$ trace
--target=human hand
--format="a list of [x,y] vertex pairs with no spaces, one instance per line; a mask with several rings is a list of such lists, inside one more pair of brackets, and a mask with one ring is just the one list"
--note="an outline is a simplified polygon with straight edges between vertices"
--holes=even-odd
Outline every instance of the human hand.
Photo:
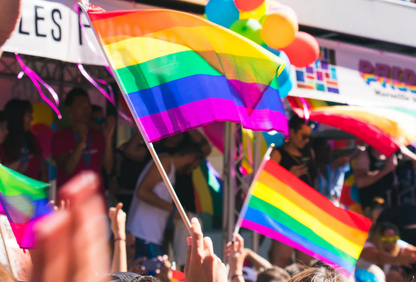
[[111,221],[111,229],[115,238],[116,239],[120,239],[125,240],[126,238],[125,228],[126,220],[126,213],[122,210],[123,204],[119,202],[115,208],[113,207],[109,209],[109,217]]
[[161,269],[156,271],[157,275],[156,277],[160,279],[163,282],[171,282],[173,276],[172,267],[167,255],[162,256],[164,257],[158,256],[157,259],[162,262],[162,267]]
[[49,201],[48,205],[52,207],[54,211],[69,209],[70,207],[70,201],[68,200],[62,200],[61,199],[60,204],[59,206],[55,205],[55,201],[54,200],[50,200],[52,201]]
[[103,134],[105,138],[111,138],[113,135],[115,128],[116,121],[114,116],[108,116],[105,124],[103,127]]
[[212,240],[208,237],[203,238],[203,235],[199,221],[195,218],[191,219],[192,237],[187,237],[188,249],[187,259],[185,266],[185,277],[187,282],[223,282],[228,280],[225,266],[221,261],[214,253]]
[[293,166],[291,167],[290,172],[296,176],[299,177],[308,173],[308,169],[305,165],[301,164],[302,165]]
[[225,254],[228,259],[230,267],[230,272],[231,276],[238,275],[243,275],[243,269],[244,261],[246,256],[246,252],[244,248],[244,240],[240,234],[236,234],[235,237],[235,241],[233,242],[228,242],[226,246],[226,252]]
[[410,252],[400,251],[400,252],[396,258],[397,264],[409,267],[411,267],[411,265],[416,263],[416,256],[414,252]]
[[106,281],[104,274],[109,272],[109,251],[107,243],[107,222],[104,201],[98,191],[100,181],[97,175],[90,171],[79,174],[63,186],[59,194],[59,198],[71,201],[71,209],[61,210],[42,219],[35,227],[37,238],[37,245],[31,252],[34,264],[34,270],[31,282],[59,282],[82,281],[94,281],[102,282]]
[[147,275],[146,268],[140,264],[147,259],[146,257],[142,257],[135,260],[132,265],[129,266],[128,270],[129,272],[133,272],[142,275]]
[[385,164],[382,170],[387,174],[395,170],[397,163],[397,158],[396,160],[395,156],[393,156],[389,158],[388,157]]
[[87,141],[88,131],[88,126],[85,124],[82,123],[77,126],[77,131],[75,132],[78,136],[81,142],[85,142]]

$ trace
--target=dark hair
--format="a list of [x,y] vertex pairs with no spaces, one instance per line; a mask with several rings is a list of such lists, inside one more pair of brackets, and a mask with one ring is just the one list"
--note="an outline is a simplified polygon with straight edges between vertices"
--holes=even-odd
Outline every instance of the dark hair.
[[138,274],[130,272],[114,272],[116,273],[111,273],[109,276],[110,282],[159,282],[160,280],[156,278],[149,276],[142,276]]
[[394,230],[397,235],[400,235],[398,227],[394,224],[393,224],[389,222],[384,221],[380,222],[377,222],[371,232],[374,234],[378,234],[382,237],[385,231],[390,229]]
[[190,155],[194,155],[202,159],[203,157],[203,153],[199,145],[193,142],[183,142],[179,144],[179,145],[175,150],[175,154],[182,155],[180,156]]
[[15,161],[20,158],[23,145],[25,141],[28,147],[29,153],[35,153],[34,136],[31,132],[25,132],[23,123],[25,114],[32,111],[32,107],[30,102],[26,100],[12,99],[6,104],[4,112],[8,121],[7,125],[9,133],[6,138],[3,145],[7,156],[8,156],[11,161]]
[[308,268],[308,266],[304,264],[300,263],[294,263],[286,267],[285,268],[285,269],[289,274],[292,277],[297,274]]
[[89,98],[88,94],[84,89],[80,88],[74,88],[66,95],[65,102],[65,106],[68,107],[72,106],[73,102],[75,98],[75,97],[82,96],[80,97],[85,97]]
[[289,280],[290,276],[288,272],[281,268],[276,266],[273,266],[272,268],[264,270],[264,271],[258,274],[257,278],[257,282],[285,282]]
[[101,111],[99,112],[103,111],[103,108],[101,106],[95,105],[91,105],[91,108],[92,112],[96,112]]
[[288,282],[347,282],[349,281],[348,277],[342,274],[329,265],[319,267],[309,268],[297,274],[288,280]]
[[7,119],[6,120],[6,115],[4,111],[0,111],[0,123],[5,123]]
[[305,119],[301,118],[296,114],[294,114],[292,118],[289,121],[289,128],[294,130],[296,132],[301,129],[303,125],[311,126],[312,124],[313,123],[309,120],[307,124],[306,123]]

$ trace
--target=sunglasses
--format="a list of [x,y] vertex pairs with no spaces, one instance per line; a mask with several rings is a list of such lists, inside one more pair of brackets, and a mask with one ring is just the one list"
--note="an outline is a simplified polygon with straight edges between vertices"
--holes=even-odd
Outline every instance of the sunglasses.
[[302,140],[305,141],[310,140],[311,136],[312,135],[308,135],[304,134],[302,136]]
[[399,236],[389,237],[383,237],[385,236],[381,237],[381,240],[383,244],[396,243],[400,238]]

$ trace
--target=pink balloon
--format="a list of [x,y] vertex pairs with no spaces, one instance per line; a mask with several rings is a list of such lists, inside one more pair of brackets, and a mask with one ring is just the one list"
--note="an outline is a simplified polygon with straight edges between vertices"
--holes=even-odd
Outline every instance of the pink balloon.
[[303,32],[297,32],[293,41],[290,45],[282,49],[286,53],[290,60],[291,64],[297,67],[304,67],[309,65],[317,60],[319,56],[320,51],[319,44],[314,37],[307,33]]

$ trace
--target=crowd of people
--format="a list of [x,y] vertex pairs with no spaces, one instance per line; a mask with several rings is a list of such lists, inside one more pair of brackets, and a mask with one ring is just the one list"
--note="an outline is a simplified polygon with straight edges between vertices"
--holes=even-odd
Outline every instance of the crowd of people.
[[[171,263],[166,255],[172,245],[176,268],[185,272],[187,280],[222,281],[229,278],[233,281],[345,281],[349,279],[340,272],[291,247],[273,240],[266,260],[251,250],[245,249],[243,239],[236,233],[236,240],[227,246],[229,277],[221,261],[214,255],[210,239],[203,239],[201,227],[196,209],[192,173],[211,152],[211,147],[207,139],[196,129],[164,139],[154,144],[162,165],[192,223],[193,235],[191,240],[186,226],[179,214],[140,133],[136,134],[118,148],[114,144],[115,116],[106,116],[102,108],[91,104],[88,94],[84,89],[75,88],[66,95],[65,104],[71,124],[54,132],[51,143],[51,155],[57,166],[58,203],[69,200],[66,209],[58,208],[57,212],[38,227],[40,236],[38,246],[31,254],[33,261],[33,281],[74,281],[89,280],[76,276],[108,272],[114,273],[104,279],[115,281],[143,281],[142,274],[151,274],[164,282],[172,280]],[[307,184],[323,194],[336,205],[341,206],[340,199],[346,173],[353,171],[363,213],[373,220],[373,226],[357,265],[356,279],[386,282],[404,281],[413,275],[413,266],[416,262],[416,221],[416,207],[411,204],[396,205],[394,193],[399,185],[400,178],[396,158],[406,159],[406,154],[398,154],[388,158],[372,148],[358,149],[334,158],[329,140],[321,138],[312,139],[313,125],[295,115],[289,121],[290,136],[282,146],[272,151],[271,158]],[[32,178],[48,182],[48,173],[39,143],[31,132],[32,110],[30,102],[16,99],[9,101],[0,115],[0,163]],[[113,236],[105,236],[107,223],[103,216],[104,200],[109,198],[110,191],[120,204],[108,211]],[[111,270],[105,269],[110,265],[107,244],[110,240],[113,251]],[[112,190],[110,182],[115,179],[118,187]]]

